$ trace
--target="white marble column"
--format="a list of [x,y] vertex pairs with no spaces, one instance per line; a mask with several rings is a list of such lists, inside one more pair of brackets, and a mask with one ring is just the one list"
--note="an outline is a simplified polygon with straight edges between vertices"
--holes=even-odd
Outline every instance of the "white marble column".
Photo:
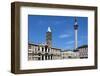
[[46,51],[48,54],[48,47]]
[[43,57],[43,60],[45,60],[45,54]]
[[43,53],[45,53],[45,47],[42,48],[44,48]]
[[47,61],[48,59],[48,54],[47,56]]

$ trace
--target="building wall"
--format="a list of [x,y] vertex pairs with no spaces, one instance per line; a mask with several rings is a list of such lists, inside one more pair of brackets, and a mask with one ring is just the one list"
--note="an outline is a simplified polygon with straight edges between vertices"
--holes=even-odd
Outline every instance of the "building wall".
[[61,49],[53,48],[51,48],[47,46],[43,45],[39,45],[29,44],[28,55],[28,60],[52,60],[61,59],[61,52],[60,54]]
[[61,49],[49,47],[46,45],[41,45],[29,44],[28,48],[29,46],[28,51],[28,60],[51,60],[64,59],[77,58],[88,58],[88,47],[86,47],[82,46],[78,48],[78,51],[73,52],[75,51],[67,51],[69,50],[65,51],[62,51]]
[[61,52],[62,58],[63,59],[68,59],[73,57],[73,52],[69,51],[63,51]]
[[63,51],[62,54],[62,59],[69,59],[80,58],[79,56],[79,52],[67,51]]
[[88,47],[83,47],[85,48],[79,48],[79,54],[80,58],[88,58]]

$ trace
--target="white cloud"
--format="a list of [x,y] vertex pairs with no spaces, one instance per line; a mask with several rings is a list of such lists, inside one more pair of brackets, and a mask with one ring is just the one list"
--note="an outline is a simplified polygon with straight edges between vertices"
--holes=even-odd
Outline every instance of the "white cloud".
[[[67,45],[71,45],[74,44],[75,41],[74,40],[66,42]],[[78,44],[82,43],[80,42],[82,41],[78,41]]]
[[60,38],[66,38],[71,36],[68,34],[63,34],[58,37]]
[[73,44],[74,42],[74,40],[70,41],[68,41],[67,44]]

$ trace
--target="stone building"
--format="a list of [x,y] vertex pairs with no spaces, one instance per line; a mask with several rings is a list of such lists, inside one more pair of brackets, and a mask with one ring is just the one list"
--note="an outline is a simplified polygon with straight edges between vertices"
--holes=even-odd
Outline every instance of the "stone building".
[[84,45],[79,47],[78,46],[79,53],[79,57],[82,58],[88,58],[88,45]]
[[61,51],[61,56],[62,54],[61,58],[64,59],[76,59],[79,58],[77,59],[81,58],[79,56],[79,51],[75,52],[72,50],[71,51],[69,50],[65,51]]
[[28,60],[54,60],[61,59],[61,52],[60,54],[61,49],[55,48],[51,48],[46,45],[39,45],[33,44],[29,44],[28,56]]
[[75,59],[79,58],[77,59],[81,58],[80,59],[84,58],[88,58],[88,46],[87,45],[81,46],[77,48],[77,51],[71,50],[67,50],[61,51],[63,50],[56,48],[46,46],[48,45],[41,44],[43,45],[39,44],[40,45],[32,44],[31,43],[27,46],[29,47],[28,52],[28,60],[55,60],[59,59],[57,60],[62,59]]
[[73,58],[74,54],[72,53],[75,53],[71,50],[63,50],[65,51],[61,51],[61,57],[62,59],[66,59]]

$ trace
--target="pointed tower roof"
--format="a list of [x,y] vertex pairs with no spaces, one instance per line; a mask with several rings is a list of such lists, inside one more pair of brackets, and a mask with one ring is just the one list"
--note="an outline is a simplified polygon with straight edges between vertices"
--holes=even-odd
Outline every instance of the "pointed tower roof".
[[51,32],[51,28],[49,26],[47,32]]

